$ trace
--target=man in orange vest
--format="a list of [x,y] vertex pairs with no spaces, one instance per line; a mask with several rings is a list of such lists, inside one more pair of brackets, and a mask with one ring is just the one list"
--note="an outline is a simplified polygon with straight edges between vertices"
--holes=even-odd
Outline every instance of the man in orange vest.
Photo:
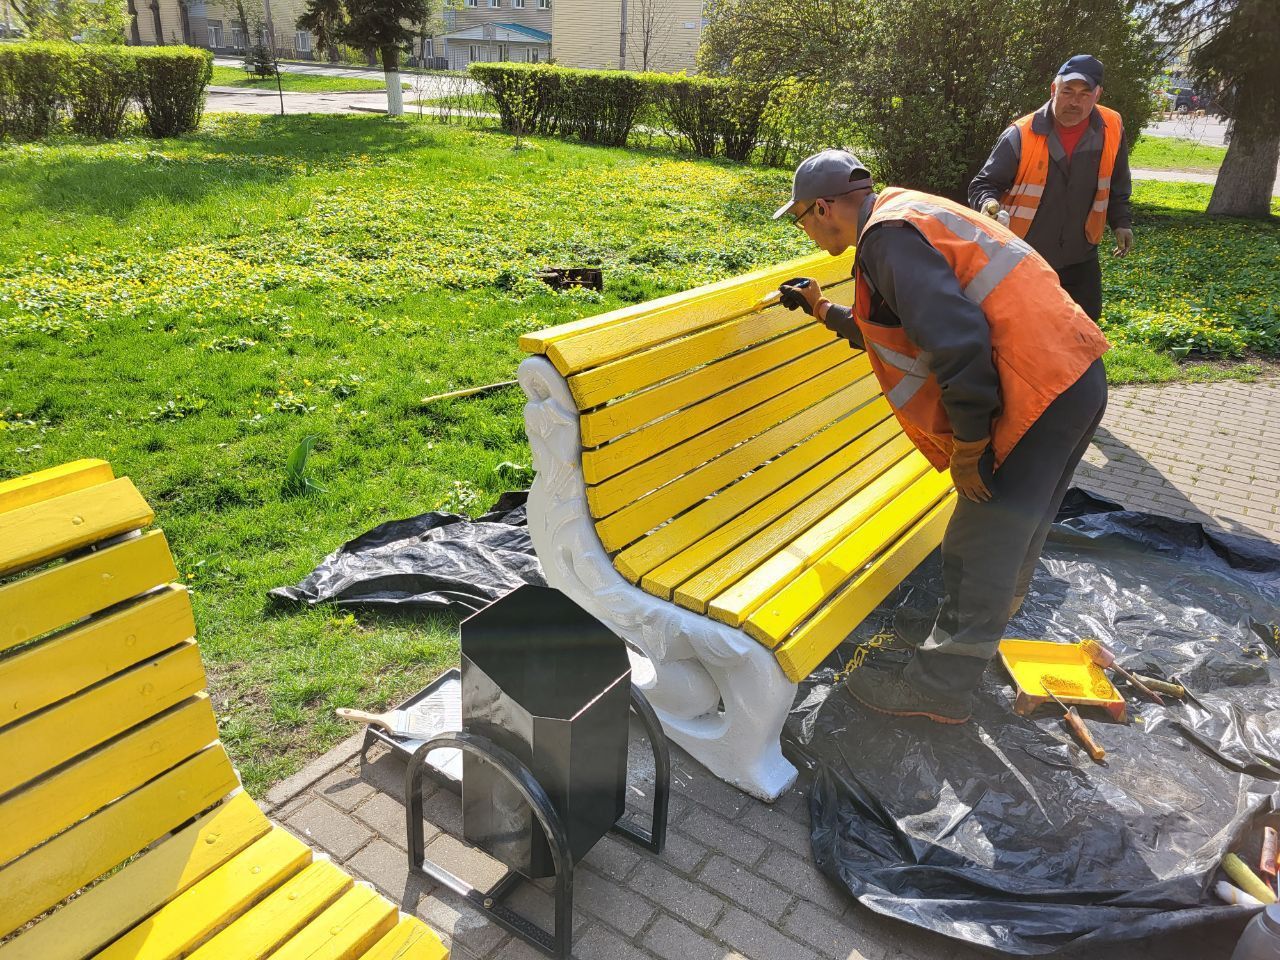
[[1051,99],[1035,113],[1026,115],[1007,128],[968,190],[970,206],[1007,222],[1011,230],[1038,251],[1057,272],[1063,287],[1096,323],[1102,312],[1101,274],[1097,250],[1106,225],[1111,225],[1115,242],[1112,254],[1123,258],[1133,245],[1129,201],[1131,186],[1127,147],[1120,114],[1097,103],[1103,91],[1104,65],[1091,55],[1076,55],[1064,62],[1051,86]]
[[857,699],[879,712],[959,724],[969,719],[971,698],[1009,620],[1024,598],[1050,525],[1106,406],[1106,378],[1100,358],[1109,346],[1102,333],[1064,291],[1050,265],[1025,242],[992,219],[944,198],[895,187],[874,194],[868,170],[847,150],[826,150],[802,162],[795,174],[792,197],[774,216],[790,215],[819,247],[835,256],[856,245],[853,307],[832,304],[812,278],[794,278],[781,286],[783,305],[805,310],[866,354],[902,429],[937,470],[949,469],[959,497],[942,543],[944,602],[920,636],[902,636],[917,648],[907,666],[889,676],[868,668],[852,672],[846,686]]

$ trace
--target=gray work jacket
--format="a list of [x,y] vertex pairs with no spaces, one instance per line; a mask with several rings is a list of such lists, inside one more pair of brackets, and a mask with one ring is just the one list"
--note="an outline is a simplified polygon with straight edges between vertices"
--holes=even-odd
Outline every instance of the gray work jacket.
[[[1086,239],[1084,227],[1095,196],[1104,139],[1104,124],[1097,110],[1092,110],[1088,129],[1082,134],[1069,161],[1058,137],[1050,111],[1049,102],[1033,115],[1032,131],[1048,136],[1050,164],[1043,196],[1025,239],[1035,249],[1057,270],[1089,260],[1097,255],[1097,247]],[[1003,133],[982,169],[969,185],[968,197],[971,207],[979,210],[988,198],[999,200],[1013,186],[1021,155],[1021,137],[1017,127],[1011,124]],[[1107,222],[1113,229],[1131,226],[1130,200],[1131,178],[1126,145],[1127,134],[1123,133],[1111,180]]]

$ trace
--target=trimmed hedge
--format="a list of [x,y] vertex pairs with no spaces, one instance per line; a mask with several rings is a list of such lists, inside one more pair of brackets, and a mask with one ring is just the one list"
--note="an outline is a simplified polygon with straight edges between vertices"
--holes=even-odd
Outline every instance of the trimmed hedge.
[[212,73],[212,56],[208,51],[179,46],[148,48],[44,42],[0,43],[0,139],[37,140],[50,134],[65,116],[77,133],[107,138],[118,135],[131,102],[139,102],[153,136],[168,136],[196,129],[203,112],[204,89]]
[[642,109],[665,132],[702,156],[723,156],[735,160],[747,160],[756,149],[769,92],[760,86],[727,79],[618,71],[582,70],[543,64],[484,63],[471,65],[468,72],[483,85],[496,102],[502,127],[511,133],[572,134],[586,142],[614,146],[624,146]]

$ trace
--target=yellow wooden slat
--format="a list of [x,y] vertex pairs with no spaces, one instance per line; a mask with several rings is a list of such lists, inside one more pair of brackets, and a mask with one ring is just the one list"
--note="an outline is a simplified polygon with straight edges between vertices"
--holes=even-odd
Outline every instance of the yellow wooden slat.
[[395,927],[398,911],[393,905],[366,886],[358,885],[349,890],[272,955],[272,960],[356,960]]
[[748,309],[766,295],[775,291],[781,282],[797,275],[814,277],[824,286],[848,279],[853,261],[853,249],[840,256],[833,258],[821,253],[808,256],[656,300],[524,335],[520,339],[520,348],[526,353],[551,355],[552,345],[593,335],[597,336],[640,319],[662,317],[676,311],[687,310],[704,302],[712,309],[718,308],[721,317],[727,308]]
[[718,458],[679,477],[652,494],[643,497],[596,524],[596,530],[607,550],[612,552],[628,544],[716,491],[760,466],[879,395],[879,386],[872,374],[868,373],[834,394]]
[[857,484],[845,493],[841,480],[778,519],[675,591],[675,602],[733,626],[741,626],[747,615],[803,570],[814,555],[821,553],[853,523],[858,523],[900,494],[929,467],[905,438],[899,438],[857,469]]
[[[733,626],[742,626],[749,616],[847,534],[883,511],[892,518],[899,514],[895,500],[934,471],[922,455],[911,449],[888,469],[825,515],[803,517],[809,524],[798,524],[788,517],[781,518],[773,528],[749,542],[718,565],[717,573],[737,571],[730,584],[707,599],[707,612],[715,619]],[[688,602],[702,601],[706,593],[699,591]],[[703,587],[710,577],[701,577],[697,585]],[[692,587],[692,582],[680,592]]]
[[847,585],[774,652],[785,674],[794,682],[800,682],[895,588],[938,546],[955,505],[953,494],[936,506],[914,528],[853,581]]
[[835,543],[826,538],[815,538],[814,547],[830,546],[821,555],[809,554],[804,563],[804,568],[751,614],[743,627],[749,635],[770,647],[776,646],[833,594],[840,585],[858,574],[872,559],[894,543],[909,528],[950,492],[950,478],[929,468],[915,483],[870,512],[844,518],[844,535]]
[[0,766],[0,794],[16,787],[189,697],[205,687],[205,676],[196,644],[189,641],[67,701],[0,730],[0,756],[6,759]]
[[705,500],[614,557],[615,567],[632,583],[709,534],[727,524],[746,509],[805,474],[815,464],[820,463],[875,425],[893,415],[884,398],[879,397],[783,454],[715,496]]
[[[758,504],[645,576],[642,587],[651,594],[668,598],[679,588],[681,605],[703,614],[707,602],[780,546],[823,517],[915,448],[903,434],[896,420],[891,418]],[[748,542],[757,549],[743,553],[736,549]],[[721,495],[734,496],[736,487]]]
[[328,862],[320,861],[309,865],[257,905],[188,956],[196,960],[260,960],[273,952],[352,886],[352,879]]
[[198,813],[210,807],[239,785],[236,776],[221,745],[208,749],[0,870],[0,889],[6,892],[0,900],[0,937],[8,934]]
[[0,575],[30,567],[107,538],[149,525],[154,517],[152,510],[127,477],[70,493],[0,514]]
[[405,917],[371,949],[360,960],[448,960],[449,953],[435,934],[424,924],[414,918]]
[[[815,403],[829,397],[868,374],[869,362],[860,354],[775,397],[737,415],[699,434],[691,436],[660,454],[596,485],[587,487],[587,497],[593,516],[598,519],[606,517],[675,478],[709,462],[749,440],[787,422]],[[614,445],[610,445],[602,449],[606,455]]]
[[[763,405],[793,389],[808,390],[810,381],[841,363],[852,363],[851,353],[845,344],[832,342],[823,348],[805,355],[743,383],[689,406],[655,423],[650,424],[595,450],[585,450],[580,458],[586,483],[596,484],[680,443],[687,438],[705,436],[717,426],[737,418],[742,425],[735,433],[749,428],[750,416]],[[813,388],[821,396],[821,386]]]
[[66,768],[24,790],[14,792],[0,802],[0,823],[9,825],[0,834],[0,864],[5,863],[191,756],[218,738],[217,726],[207,696],[202,694],[168,713],[136,728],[124,736],[87,755]]
[[188,593],[181,587],[167,587],[137,602],[53,637],[0,660],[0,728],[178,644],[195,633]]
[[311,862],[311,849],[278,826],[211,873],[95,956],[95,960],[177,960],[238,917]]
[[55,467],[25,475],[0,483],[0,514],[5,512],[78,490],[108,482],[114,479],[114,474],[108,462],[95,459],[83,459]]
[[0,960],[81,960],[186,890],[269,831],[270,824],[247,794],[241,793],[212,810],[48,916],[16,938],[0,945]]
[[[803,327],[746,349],[739,349],[737,345],[711,344],[702,360],[688,356],[687,350],[694,341],[726,330],[720,327],[669,345],[673,350],[682,345],[685,352],[672,358],[673,371],[667,372],[657,368],[655,355],[667,349],[663,347],[632,356],[583,374],[580,378],[601,377],[613,367],[627,364],[634,367],[632,385],[625,385],[616,377],[606,399],[630,395],[583,414],[579,422],[583,447],[594,447],[652,421],[764,373],[789,361],[831,344],[834,335],[821,324],[809,323]],[[738,325],[771,316],[767,311],[738,321]],[[593,406],[602,400],[584,403],[575,391],[580,410]],[[577,390],[576,377],[569,381],[571,390]],[[649,387],[665,379],[665,383]]]

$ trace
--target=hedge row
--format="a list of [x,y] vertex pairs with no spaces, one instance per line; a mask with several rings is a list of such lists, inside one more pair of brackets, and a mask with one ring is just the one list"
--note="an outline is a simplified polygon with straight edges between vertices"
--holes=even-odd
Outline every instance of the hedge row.
[[543,64],[485,63],[470,65],[470,73],[495,99],[503,128],[516,133],[574,134],[587,142],[623,147],[639,117],[672,133],[700,156],[722,156],[736,160],[746,160],[757,146],[769,94],[757,85],[720,78],[614,71],[582,70]]
[[118,135],[130,104],[137,101],[153,137],[170,136],[195,130],[203,113],[204,89],[211,77],[212,55],[207,51],[177,46],[148,48],[44,42],[0,43],[0,139],[36,140],[48,136],[62,117],[68,117],[73,131],[107,139]]

